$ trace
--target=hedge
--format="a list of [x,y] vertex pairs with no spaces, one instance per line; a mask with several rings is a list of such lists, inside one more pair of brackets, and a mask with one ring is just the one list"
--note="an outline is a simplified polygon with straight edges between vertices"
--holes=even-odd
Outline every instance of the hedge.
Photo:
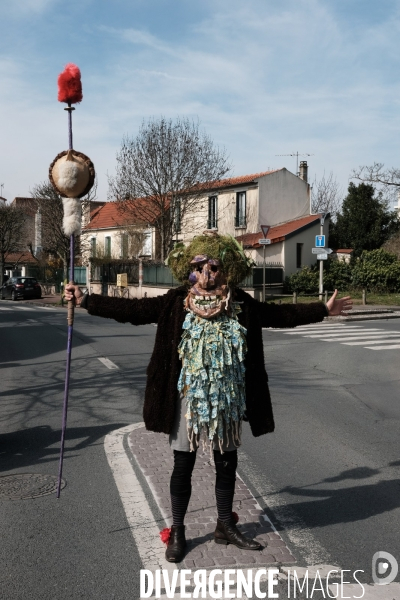
[[[367,291],[385,293],[400,292],[400,262],[395,254],[387,252],[381,248],[376,250],[368,251],[363,251],[359,258],[349,263],[339,260],[328,259],[324,265],[324,289],[354,290],[366,289]],[[319,286],[319,266],[317,264],[311,267],[305,267],[285,279],[284,289],[285,293],[297,292],[306,294],[318,292]]]

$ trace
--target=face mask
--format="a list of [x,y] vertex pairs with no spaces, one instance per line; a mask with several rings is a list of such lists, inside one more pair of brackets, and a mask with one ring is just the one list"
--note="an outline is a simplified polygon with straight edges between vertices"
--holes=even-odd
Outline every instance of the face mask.
[[188,299],[189,308],[196,314],[204,318],[212,318],[222,313],[225,309],[227,305],[229,290],[226,277],[222,270],[220,261],[216,259],[209,259],[207,255],[197,255],[191,262],[192,272],[189,277],[189,280],[192,285],[189,292]]

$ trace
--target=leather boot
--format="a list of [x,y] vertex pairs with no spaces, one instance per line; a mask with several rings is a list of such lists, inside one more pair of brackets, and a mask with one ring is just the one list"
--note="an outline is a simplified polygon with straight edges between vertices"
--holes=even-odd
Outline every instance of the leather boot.
[[225,545],[232,544],[242,549],[255,550],[259,550],[263,547],[257,541],[246,538],[237,528],[233,521],[229,522],[223,522],[218,519],[217,522],[217,526],[214,534],[214,538],[216,543]]
[[171,532],[166,551],[165,557],[167,561],[172,562],[180,562],[183,558],[185,554],[186,543],[185,532],[185,525],[180,525],[171,527]]

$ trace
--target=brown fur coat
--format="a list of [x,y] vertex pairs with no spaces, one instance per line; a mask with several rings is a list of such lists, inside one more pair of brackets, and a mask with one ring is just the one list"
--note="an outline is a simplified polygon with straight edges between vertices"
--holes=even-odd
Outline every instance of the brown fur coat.
[[[186,315],[183,305],[188,290],[183,286],[168,291],[165,295],[141,300],[107,297],[94,294],[89,296],[86,304],[89,314],[114,319],[119,322],[129,322],[135,325],[158,323],[154,350],[147,371],[147,382],[143,412],[145,424],[148,430],[170,434],[173,425],[176,404],[178,397],[177,386],[181,365],[177,349],[182,336],[182,325]],[[241,302],[242,311],[238,317],[240,322],[247,330],[247,340],[248,350],[245,361],[246,371],[246,410],[253,436],[258,436],[274,431],[273,415],[267,375],[264,364],[262,327],[292,327],[321,321],[328,314],[325,305],[319,302],[307,304],[288,305],[262,304],[240,289],[236,289],[235,301]]]

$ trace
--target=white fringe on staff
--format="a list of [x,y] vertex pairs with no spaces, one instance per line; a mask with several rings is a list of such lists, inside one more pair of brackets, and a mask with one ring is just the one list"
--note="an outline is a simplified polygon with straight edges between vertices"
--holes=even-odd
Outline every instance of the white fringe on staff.
[[65,235],[69,236],[73,234],[76,235],[80,235],[82,231],[81,229],[82,217],[82,213],[81,200],[78,198],[68,198],[64,197],[63,199],[62,197],[64,214],[63,219],[63,230]]

